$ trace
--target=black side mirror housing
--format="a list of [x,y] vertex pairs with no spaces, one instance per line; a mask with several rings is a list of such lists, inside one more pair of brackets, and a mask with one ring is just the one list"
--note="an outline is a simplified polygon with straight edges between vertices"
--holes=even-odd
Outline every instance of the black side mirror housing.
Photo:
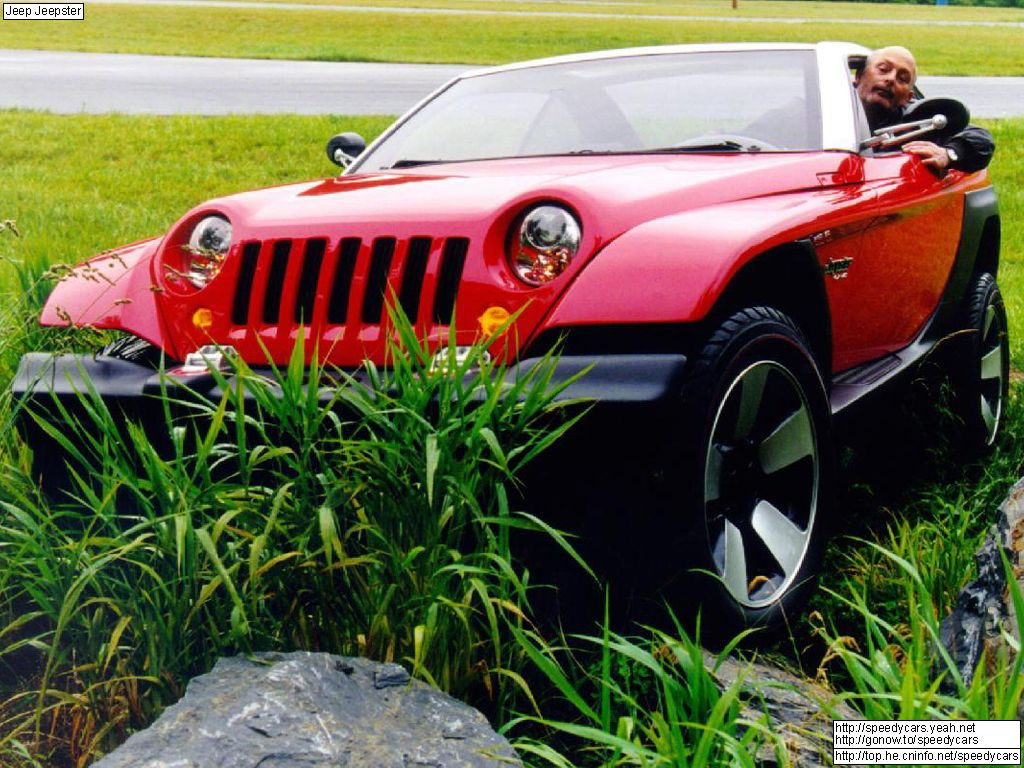
[[945,126],[936,128],[928,138],[931,140],[948,138],[960,132],[966,128],[970,119],[970,113],[966,106],[957,100],[943,97],[926,98],[910,103],[904,113],[904,121],[918,121],[931,119],[938,115],[943,115],[946,120]]
[[901,145],[909,140],[921,138],[929,141],[940,142],[960,132],[968,125],[970,114],[967,108],[958,100],[947,98],[929,98],[913,102],[907,107],[898,124],[882,127],[875,130],[871,138],[861,143],[861,149],[875,148],[890,149]]
[[345,132],[333,136],[327,143],[326,151],[329,160],[343,168],[347,168],[366,147],[366,141],[360,134],[353,132]]

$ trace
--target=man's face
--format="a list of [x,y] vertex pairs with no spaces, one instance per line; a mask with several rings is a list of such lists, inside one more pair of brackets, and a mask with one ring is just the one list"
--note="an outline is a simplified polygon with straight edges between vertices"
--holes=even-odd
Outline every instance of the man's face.
[[890,111],[898,109],[908,103],[913,94],[913,87],[916,77],[916,67],[913,57],[906,51],[882,49],[869,57],[864,69],[855,83],[858,94],[866,106],[873,105]]

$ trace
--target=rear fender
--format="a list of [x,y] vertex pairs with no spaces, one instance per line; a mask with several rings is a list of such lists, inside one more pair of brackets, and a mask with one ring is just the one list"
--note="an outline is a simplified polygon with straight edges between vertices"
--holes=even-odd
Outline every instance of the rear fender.
[[165,333],[156,299],[159,289],[152,277],[152,261],[161,240],[155,238],[106,252],[63,272],[45,304],[40,317],[40,325],[60,327],[87,327],[127,331],[145,339],[177,358],[177,351]]

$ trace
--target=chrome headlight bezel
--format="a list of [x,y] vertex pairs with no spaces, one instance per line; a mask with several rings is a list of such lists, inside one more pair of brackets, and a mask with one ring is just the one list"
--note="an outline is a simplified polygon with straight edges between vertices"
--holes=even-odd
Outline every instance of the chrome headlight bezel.
[[219,214],[212,214],[204,217],[195,224],[184,247],[184,261],[182,273],[191,285],[198,289],[204,288],[219,274],[232,243],[232,225],[228,218]]
[[549,283],[563,273],[578,253],[582,236],[582,228],[576,216],[565,207],[550,202],[534,206],[525,212],[518,221],[518,228],[513,230],[509,260],[513,272],[522,282],[535,287]]

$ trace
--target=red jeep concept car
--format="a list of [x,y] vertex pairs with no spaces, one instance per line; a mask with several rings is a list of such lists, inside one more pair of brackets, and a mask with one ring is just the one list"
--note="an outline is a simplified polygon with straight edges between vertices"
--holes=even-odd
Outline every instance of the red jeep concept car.
[[[700,572],[705,621],[734,626],[777,623],[813,582],[829,510],[833,419],[904,372],[950,334],[967,329],[957,363],[958,408],[973,441],[991,445],[1000,426],[1008,379],[1006,319],[996,281],[1000,228],[995,195],[985,172],[938,175],[899,149],[900,135],[873,139],[850,77],[868,51],[847,43],[675,46],[574,55],[470,72],[441,87],[366,148],[356,134],[341,134],[328,145],[329,156],[348,167],[340,177],[248,192],[209,201],[189,212],[164,235],[97,256],[56,286],[41,316],[44,326],[83,325],[125,331],[139,341],[95,356],[28,354],[23,359],[13,387],[22,397],[73,398],[87,375],[101,396],[126,401],[159,391],[163,375],[199,390],[213,386],[201,348],[231,348],[250,365],[286,362],[301,333],[329,365],[354,370],[367,360],[384,364],[389,296],[435,345],[472,343],[512,314],[515,320],[505,354],[514,371],[561,343],[556,378],[588,371],[565,392],[629,413],[664,405],[649,428],[672,438],[662,471],[679,503],[660,527],[681,545],[676,569]],[[953,130],[967,118],[935,114],[963,109],[953,101],[922,100],[920,130]],[[587,451],[628,454],[637,446],[587,441]],[[159,374],[139,348],[149,345],[170,361]]]

